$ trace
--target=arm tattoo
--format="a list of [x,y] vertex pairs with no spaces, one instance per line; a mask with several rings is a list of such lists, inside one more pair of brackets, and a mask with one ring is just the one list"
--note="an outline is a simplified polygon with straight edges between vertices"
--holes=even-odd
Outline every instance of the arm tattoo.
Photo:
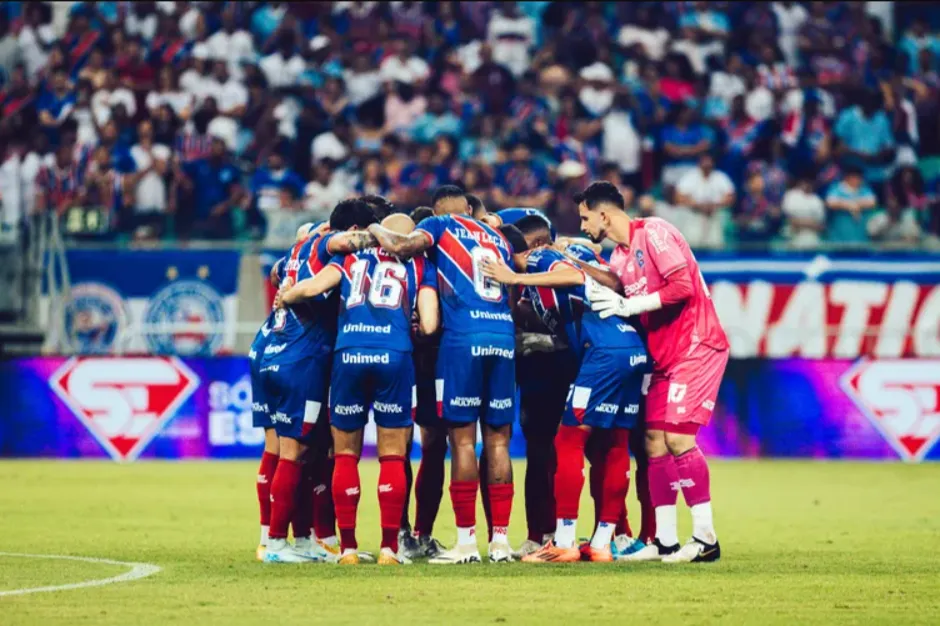
[[413,232],[408,235],[404,235],[394,232],[379,225],[374,225],[370,226],[370,233],[374,234],[380,246],[388,252],[400,257],[409,257],[417,255],[424,251],[430,246],[427,237],[417,232]]
[[330,252],[337,254],[351,254],[377,245],[377,240],[371,233],[364,231],[346,232],[340,236],[333,238],[329,243]]

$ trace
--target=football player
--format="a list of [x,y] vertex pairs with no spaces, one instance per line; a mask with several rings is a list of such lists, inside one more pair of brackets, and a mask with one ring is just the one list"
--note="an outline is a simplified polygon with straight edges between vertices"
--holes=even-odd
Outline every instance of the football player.
[[470,208],[463,191],[455,187],[438,189],[435,199],[435,216],[425,219],[412,234],[402,235],[377,225],[368,227],[383,249],[401,258],[412,257],[427,251],[438,270],[443,327],[437,370],[437,398],[441,418],[447,423],[452,455],[452,476],[450,491],[458,529],[457,546],[428,561],[433,564],[479,563],[480,559],[475,533],[477,492],[479,488],[479,469],[476,456],[477,422],[482,422],[483,442],[488,462],[490,498],[493,522],[493,539],[488,547],[491,562],[507,562],[512,560],[507,534],[513,498],[512,469],[509,453],[509,443],[514,415],[515,376],[515,336],[509,290],[481,274],[484,259],[510,261],[512,250],[502,234],[470,217]]
[[[412,312],[417,310],[421,333],[428,336],[437,330],[438,306],[435,269],[422,255],[404,262],[375,247],[335,258],[314,278],[303,281],[282,293],[280,304],[290,305],[309,300],[340,286],[340,311],[330,391],[330,409],[336,462],[333,489],[342,547],[339,564],[359,564],[356,534],[356,517],[360,493],[358,464],[362,449],[363,431],[371,408],[377,425],[380,468],[378,488],[383,544],[377,561],[381,566],[409,562],[399,554],[398,533],[407,491],[404,467],[409,431],[413,430],[414,380],[411,333]],[[396,213],[382,222],[393,232],[408,234],[415,228],[409,216]]]
[[[575,529],[584,477],[585,446],[592,431],[602,430],[610,445],[604,456],[603,487],[599,520],[586,556],[593,561],[613,561],[611,545],[616,524],[623,513],[628,485],[629,460],[628,437],[638,418],[643,375],[648,368],[645,347],[633,327],[624,321],[607,322],[585,308],[587,286],[594,281],[587,272],[575,266],[561,252],[547,247],[551,240],[548,224],[539,217],[529,217],[517,223],[529,246],[539,246],[517,265],[518,274],[508,265],[490,262],[484,264],[484,274],[502,284],[526,286],[529,299],[550,330],[564,329],[570,350],[581,365],[569,394],[561,425],[555,438],[556,464],[555,480],[556,524],[554,538],[537,551],[522,558],[526,562],[573,562],[581,560],[581,552],[576,545]],[[593,251],[570,245],[568,252],[592,260],[592,273],[607,282],[615,280],[608,269],[597,263]]]

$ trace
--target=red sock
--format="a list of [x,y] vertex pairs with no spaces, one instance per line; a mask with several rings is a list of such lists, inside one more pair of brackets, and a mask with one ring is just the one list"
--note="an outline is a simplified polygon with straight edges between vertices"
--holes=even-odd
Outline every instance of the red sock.
[[621,522],[625,514],[625,501],[629,486],[629,475],[630,463],[628,445],[629,430],[614,428],[609,435],[610,446],[605,459],[600,521],[613,524],[617,524]]
[[603,498],[603,492],[604,474],[606,462],[606,457],[609,447],[608,443],[596,437],[589,440],[585,452],[587,458],[590,465],[588,479],[590,493],[594,506],[594,529],[601,520],[601,514]]
[[455,515],[456,526],[459,528],[474,528],[476,524],[476,499],[479,483],[476,479],[472,481],[452,481],[449,488],[453,507]]
[[589,432],[580,428],[562,425],[559,429],[555,439],[557,462],[555,477],[555,483],[556,517],[562,519],[577,519],[580,497],[584,482],[584,451]]
[[634,480],[636,488],[636,498],[640,505],[641,515],[641,525],[639,539],[645,543],[652,541],[656,534],[656,527],[655,510],[651,502],[649,480],[649,460],[646,453],[645,444],[645,431],[641,428],[631,430],[630,448],[636,460],[636,470]]
[[302,467],[299,462],[283,459],[279,459],[272,483],[271,492],[271,521],[269,533],[269,537],[273,539],[286,539],[289,524],[294,508],[294,499],[301,476]]
[[490,542],[495,534],[503,538],[507,538],[507,532],[510,519],[514,495],[514,486],[511,482],[506,484],[494,484],[488,485],[488,489],[490,501],[492,527],[491,525]]
[[446,448],[442,446],[443,449],[424,449],[423,454],[415,482],[415,494],[416,510],[414,531],[416,535],[431,535],[443,496],[443,492]]
[[313,512],[312,483],[312,465],[309,461],[302,464],[301,478],[295,496],[295,504],[291,522],[292,529],[294,538],[309,538],[311,533],[312,519]]
[[358,548],[355,532],[357,512],[360,495],[360,478],[358,468],[358,459],[355,455],[345,454],[339,454],[334,457],[335,466],[332,483],[333,498],[339,531],[342,550]]
[[668,453],[662,456],[649,458],[649,475],[650,499],[652,507],[675,505],[677,500],[678,483],[679,479],[676,467],[672,455]]
[[333,501],[332,486],[332,480],[334,469],[334,460],[328,456],[324,456],[314,461],[314,468],[312,486],[313,520],[313,530],[318,539],[336,536],[336,520]]
[[710,476],[707,462],[701,450],[696,446],[675,458],[677,474],[680,479],[680,484],[686,504],[690,507],[710,501]]
[[390,548],[393,552],[398,553],[398,532],[406,496],[405,458],[401,456],[383,456],[379,458],[380,468],[378,483],[378,496],[382,534],[382,547]]
[[263,526],[270,526],[271,514],[271,489],[278,462],[278,455],[265,451],[262,455],[258,471],[256,488],[260,512],[260,524]]

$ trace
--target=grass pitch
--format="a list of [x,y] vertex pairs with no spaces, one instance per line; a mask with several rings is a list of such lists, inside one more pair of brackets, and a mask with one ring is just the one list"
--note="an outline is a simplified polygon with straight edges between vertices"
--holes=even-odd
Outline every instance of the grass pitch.
[[[263,565],[254,560],[257,532],[254,486],[256,463],[144,463],[122,466],[107,462],[0,462],[0,552],[88,556],[156,564],[163,570],[146,579],[99,587],[0,598],[0,624],[222,624],[227,625],[311,623],[344,624],[587,623],[742,624],[937,623],[940,610],[940,465],[923,465],[787,462],[713,462],[713,493],[724,560],[714,565],[670,567],[658,564],[489,565],[444,567],[419,564],[405,568]],[[94,563],[0,557],[0,591],[83,581],[122,574],[126,568]],[[364,462],[359,536],[363,549],[377,549],[379,536],[375,483],[378,464]],[[454,539],[453,516],[446,496],[435,534],[447,544]],[[517,494],[511,533],[514,546],[525,537],[522,493]],[[681,535],[688,534],[687,513],[680,509]],[[522,464],[517,464],[517,483],[521,492]],[[586,498],[583,519],[593,518]],[[581,524],[580,535],[590,534],[587,524]],[[631,519],[639,511],[631,500]]]

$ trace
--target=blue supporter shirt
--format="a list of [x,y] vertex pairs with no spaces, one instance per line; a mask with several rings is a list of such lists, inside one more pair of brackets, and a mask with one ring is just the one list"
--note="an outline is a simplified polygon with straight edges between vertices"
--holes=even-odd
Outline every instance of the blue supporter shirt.
[[[863,243],[869,240],[866,227],[868,218],[875,210],[871,209],[863,212],[857,217],[844,210],[830,210],[827,238],[833,242],[844,243]],[[862,200],[875,200],[875,193],[866,185],[861,185],[858,189],[854,189],[843,181],[839,181],[829,187],[826,197],[827,202],[833,199],[857,201]]]
[[250,186],[252,194],[257,197],[258,209],[263,210],[278,210],[282,207],[281,198],[281,193],[286,190],[290,192],[294,198],[303,197],[305,184],[298,174],[288,168],[275,172],[267,168],[261,168],[256,170],[251,179]]
[[508,208],[496,212],[496,215],[501,219],[503,224],[511,225],[526,217],[533,215],[537,215],[543,219],[549,226],[551,233],[552,240],[556,239],[556,231],[553,225],[543,211],[533,208]]
[[436,270],[424,256],[418,256],[403,263],[380,248],[370,248],[355,254],[334,256],[329,265],[340,270],[342,277],[340,287],[340,304],[336,350],[351,348],[373,348],[412,352],[411,329],[412,315],[417,306],[418,291],[427,288],[437,290]]
[[217,165],[207,158],[203,158],[183,164],[184,173],[191,178],[194,186],[193,191],[196,216],[201,219],[207,218],[214,207],[218,204],[228,199],[233,186],[240,183],[240,172],[235,166],[228,162],[224,161]]
[[[874,155],[886,149],[894,148],[895,144],[890,122],[884,111],[878,111],[868,118],[863,115],[860,107],[856,106],[842,112],[837,119],[834,130],[835,134],[850,150],[868,155]],[[863,168],[866,180],[874,182],[880,182],[886,180],[891,174],[891,166],[873,165],[847,158],[845,164],[857,166]]]
[[431,166],[426,168],[416,163],[409,163],[403,167],[399,175],[399,179],[398,183],[402,187],[427,191],[446,183],[448,179],[446,170],[442,167],[436,166]]
[[448,112],[440,116],[437,116],[430,113],[425,113],[417,119],[412,127],[412,139],[419,143],[428,143],[434,140],[439,136],[446,135],[459,136],[461,132],[461,121],[455,114]]
[[511,196],[531,196],[539,193],[548,188],[548,176],[545,168],[535,161],[530,164],[522,165],[514,163],[507,163],[497,169],[494,185],[498,187]]
[[[532,302],[535,310],[547,327],[557,335],[563,327],[571,350],[579,360],[583,358],[585,349],[590,346],[606,349],[625,349],[643,348],[643,343],[638,333],[626,320],[616,317],[601,319],[599,315],[590,309],[584,284],[572,287],[554,288],[526,286],[525,291],[526,297]],[[548,248],[534,250],[528,257],[527,273],[550,272],[558,263],[575,267],[561,252]],[[566,249],[583,262],[599,267],[606,266],[605,262],[589,248],[575,244]]]
[[507,287],[485,277],[481,270],[483,260],[511,262],[511,249],[504,237],[491,227],[467,217],[454,215],[428,217],[419,224],[417,230],[429,239],[433,247],[429,249],[429,257],[437,268],[444,332],[471,335],[485,333],[515,335],[515,328],[510,308],[510,295]]
[[[703,140],[707,140],[713,143],[713,134],[706,126],[699,124],[691,124],[687,128],[682,129],[674,125],[667,125],[662,130],[661,141],[663,145],[668,144],[672,144],[681,147],[689,148],[698,144]],[[665,156],[668,165],[691,165],[697,162],[698,157],[692,156],[688,156],[672,158]]]

